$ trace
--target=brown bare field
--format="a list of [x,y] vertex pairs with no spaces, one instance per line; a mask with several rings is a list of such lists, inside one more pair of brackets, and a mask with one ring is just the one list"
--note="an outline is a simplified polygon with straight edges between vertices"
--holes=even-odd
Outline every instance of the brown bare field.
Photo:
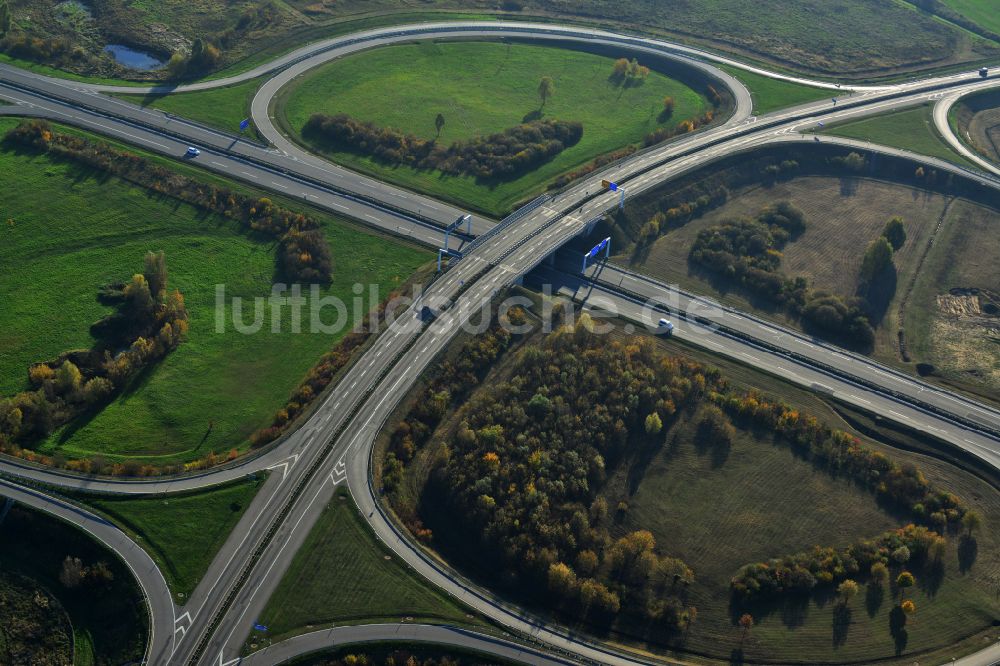
[[[940,370],[930,377],[996,401],[1000,391],[1000,319],[991,313],[941,318],[937,297],[956,287],[980,289],[982,305],[990,310],[991,294],[1000,294],[1000,245],[995,240],[1000,229],[1000,214],[995,210],[964,200],[900,184],[863,178],[849,179],[810,175],[768,187],[757,185],[734,191],[724,205],[659,238],[636,270],[742,309],[753,310],[789,326],[797,323],[783,312],[710,280],[689,268],[688,253],[698,232],[728,219],[753,215],[766,205],[785,199],[804,211],[808,229],[785,247],[781,268],[789,276],[805,276],[813,287],[846,296],[855,295],[863,252],[891,217],[898,215],[904,218],[908,241],[895,255],[897,281],[895,293],[876,328],[875,358],[915,372],[917,364],[928,363]],[[900,330],[904,330],[904,348],[900,348]],[[623,254],[615,259],[624,264],[629,258]]]
[[961,388],[995,398],[1000,391],[1000,261],[1000,212],[959,200],[951,208],[939,235],[916,281],[905,311],[908,348],[914,360],[933,365],[936,376]]

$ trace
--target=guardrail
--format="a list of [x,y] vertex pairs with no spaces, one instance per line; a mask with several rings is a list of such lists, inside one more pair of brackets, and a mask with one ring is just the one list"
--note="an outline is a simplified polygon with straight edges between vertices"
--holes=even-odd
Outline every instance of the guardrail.
[[500,233],[545,203],[553,198],[547,194],[542,194],[522,207],[511,213],[488,231],[478,236],[468,244],[461,249],[462,255],[467,254],[473,251],[487,241]]

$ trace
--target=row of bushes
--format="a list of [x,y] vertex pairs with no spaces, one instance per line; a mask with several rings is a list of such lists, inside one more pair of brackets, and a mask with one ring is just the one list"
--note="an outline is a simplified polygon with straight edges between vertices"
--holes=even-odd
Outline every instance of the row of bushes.
[[715,119],[715,113],[713,110],[707,110],[700,116],[680,121],[674,128],[661,127],[647,134],[643,140],[643,145],[647,147],[652,146],[679,135],[692,132],[699,128],[709,124]]
[[940,529],[958,524],[968,509],[954,494],[935,488],[913,464],[899,465],[883,454],[866,447],[855,437],[843,431],[833,429],[810,416],[803,416],[799,412],[780,402],[771,402],[755,392],[742,395],[714,393],[709,396],[740,423],[764,428],[776,433],[788,441],[794,450],[815,463],[837,472],[846,474],[875,492],[879,498],[903,510],[909,511],[916,521],[928,523]]
[[187,315],[182,295],[178,291],[168,292],[165,263],[162,254],[147,253],[145,274],[135,274],[129,284],[105,290],[118,301],[118,310],[94,327],[103,334],[93,349],[67,352],[55,360],[32,365],[29,371],[30,389],[0,402],[0,444],[19,446],[48,436],[51,432],[87,411],[96,409],[121,390],[144,368],[161,359],[180,344],[187,331]]
[[829,587],[848,578],[868,578],[876,585],[884,585],[890,567],[901,567],[907,563],[920,564],[929,558],[939,562],[946,542],[943,537],[925,527],[911,524],[902,528],[884,533],[875,538],[858,542],[840,550],[830,547],[814,547],[810,550],[787,556],[745,566],[731,581],[731,591],[740,600],[746,602],[777,598],[782,596],[807,594],[817,587]]
[[[289,271],[285,277],[292,282],[330,283],[332,262],[327,244],[320,241],[319,225],[316,220],[277,205],[267,197],[253,198],[223,187],[203,183],[151,162],[146,159],[103,143],[94,142],[82,137],[54,132],[46,121],[32,120],[21,123],[6,134],[4,143],[43,152],[74,161],[184,202],[237,221],[247,229],[282,241],[287,234],[317,231],[307,243],[308,252],[300,254],[298,260],[281,263]],[[298,244],[303,242],[300,237],[288,242]]]
[[420,169],[434,169],[450,175],[469,175],[484,179],[512,179],[523,175],[579,141],[584,131],[580,122],[545,120],[525,123],[494,134],[456,142],[446,146],[389,128],[380,127],[370,122],[359,121],[345,114],[331,115],[317,113],[312,115],[303,127],[304,136],[331,149],[356,152],[392,165],[405,165]]

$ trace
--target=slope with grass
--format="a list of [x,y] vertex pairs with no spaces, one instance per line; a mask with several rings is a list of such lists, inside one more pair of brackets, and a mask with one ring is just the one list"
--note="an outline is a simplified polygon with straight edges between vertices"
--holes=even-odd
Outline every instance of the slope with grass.
[[[133,2],[110,0],[95,4],[90,11],[81,11],[77,3],[24,0],[12,4],[14,28],[32,37],[67,39],[70,48],[47,62],[81,74],[136,77],[164,76],[123,70],[99,53],[107,42],[121,43],[152,51],[164,60],[175,51],[185,52],[196,37],[222,46],[220,69],[241,70],[314,39],[373,26],[453,18],[555,20],[596,24],[618,30],[643,31],[763,60],[792,69],[836,76],[870,77],[928,66],[944,66],[980,60],[997,52],[997,45],[900,2],[849,0],[834,5],[820,0],[801,0],[795,3],[767,0],[750,4],[737,0],[698,0],[681,4],[623,0],[611,8],[598,0],[540,0],[497,4],[494,0],[429,0],[418,5],[400,0],[291,0],[279,3],[209,0],[186,2]],[[951,8],[988,28],[996,26],[987,0],[946,0]]]
[[260,623],[268,627],[268,632],[254,632],[251,642],[278,641],[308,630],[334,624],[406,621],[421,621],[462,625],[483,626],[483,621],[472,615],[456,601],[431,587],[394,559],[390,551],[377,541],[355,507],[346,489],[341,489],[325,508],[261,615]]
[[826,89],[806,86],[773,78],[728,65],[720,65],[720,68],[732,75],[745,84],[750,92],[753,103],[753,114],[759,115],[823,99],[829,99],[835,96],[837,92]]
[[[302,333],[292,333],[287,307],[278,334],[265,325],[256,335],[239,334],[228,320],[223,334],[215,333],[216,285],[224,285],[226,295],[245,299],[244,321],[252,322],[253,299],[269,296],[275,276],[274,242],[248,235],[232,222],[72,164],[0,150],[0,180],[8,193],[2,205],[0,262],[6,269],[0,279],[0,292],[10,296],[0,318],[0,338],[5,352],[0,359],[0,394],[7,395],[26,388],[28,364],[53,358],[65,350],[90,346],[89,326],[108,310],[96,301],[97,290],[106,282],[127,278],[141,267],[142,256],[149,250],[165,251],[171,284],[184,294],[191,322],[187,341],[161,363],[136,378],[126,392],[98,413],[70,424],[40,444],[40,451],[72,457],[126,457],[167,464],[246,447],[246,436],[267,423],[319,356],[332,347],[348,328],[337,334],[309,333],[310,308],[304,308]],[[361,231],[340,220],[315,212],[336,257],[333,282],[319,293],[336,296],[351,304],[354,283],[379,285],[383,297],[430,257],[425,251]],[[266,303],[259,314],[270,322],[270,309]],[[17,121],[0,122],[0,132],[12,127]]]
[[166,497],[99,497],[79,496],[80,500],[108,517],[121,527],[148,551],[163,573],[178,602],[182,603],[198,584],[215,555],[239,520],[263,482],[260,477],[198,492],[173,495]]
[[[886,663],[939,662],[980,646],[1000,608],[995,580],[1000,569],[995,530],[980,529],[972,543],[953,531],[949,536],[941,577],[922,579],[908,595],[918,609],[903,633],[891,629],[890,612],[900,597],[893,588],[881,594],[864,586],[849,610],[846,626],[830,595],[820,591],[804,599],[754,607],[755,628],[743,639],[730,595],[730,579],[743,565],[821,545],[841,547],[909,522],[911,515],[882,503],[862,484],[793,450],[787,442],[766,431],[737,426],[728,445],[708,441],[697,432],[705,407],[703,402],[692,409],[682,408],[665,426],[661,442],[626,451],[620,462],[607,461],[609,479],[595,487],[612,514],[591,524],[609,527],[614,538],[636,530],[650,530],[661,554],[680,558],[695,571],[686,602],[697,608],[697,618],[688,629],[670,633],[640,621],[615,623],[608,633],[604,622],[570,624],[571,630],[594,631],[603,638],[648,650],[752,663]],[[886,431],[885,439],[872,440],[853,428],[827,400],[754,369],[720,358],[678,341],[660,338],[654,344],[667,353],[720,368],[732,391],[756,390],[861,439],[863,445],[884,453],[900,464],[915,464],[933,484],[957,494],[991,524],[1000,519],[1000,494],[992,485],[944,460],[895,447],[913,445],[912,437]],[[430,546],[481,583],[516,596],[541,613],[555,612],[543,595],[510,584],[473,554],[467,533],[449,532],[449,520],[434,519],[444,505],[428,497],[426,461],[451,437],[458,422],[471,417],[460,408],[445,415],[429,443],[419,449],[403,483],[416,489],[401,496],[416,504],[421,517],[435,530]],[[516,376],[516,367],[541,343],[537,336],[506,355],[462,404],[486,404],[500,394],[498,387]],[[541,494],[557,492],[545,471],[564,460],[545,455],[546,444],[528,440],[524,446],[535,453],[536,485]],[[603,406],[575,404],[572,417]],[[540,500],[539,517],[556,511]],[[504,465],[521,466],[520,460],[505,460]],[[489,492],[491,478],[484,479],[483,492]],[[459,455],[451,451],[438,461]],[[396,426],[390,421],[383,437]]]
[[[548,46],[493,42],[425,43],[381,48],[328,63],[292,82],[275,100],[277,120],[285,131],[302,142],[301,129],[312,113],[342,114],[447,144],[505,130],[528,119],[537,118],[582,122],[583,139],[531,172],[513,180],[482,183],[471,177],[445,176],[435,171],[422,171],[406,166],[388,166],[368,157],[346,152],[331,153],[335,160],[378,177],[499,216],[521,200],[536,195],[557,176],[583,164],[598,155],[641,141],[646,134],[662,126],[673,127],[682,120],[699,116],[710,107],[701,92],[655,71],[640,85],[629,87],[612,82],[613,58]],[[539,81],[546,75],[554,80],[555,92],[543,106],[538,95]],[[675,98],[673,115],[664,121],[659,118],[666,95]],[[439,112],[446,120],[439,137],[436,132],[435,119]]]
[[249,117],[250,104],[257,89],[263,82],[262,78],[248,81],[235,85],[195,92],[179,93],[170,93],[130,94],[116,93],[115,96],[132,103],[160,110],[232,133],[238,133],[240,122]]
[[923,105],[915,108],[897,111],[826,127],[823,132],[828,134],[870,142],[877,145],[883,145],[908,150],[918,154],[936,157],[964,166],[975,166],[965,158],[952,150],[950,146],[942,139],[935,129],[930,105]]

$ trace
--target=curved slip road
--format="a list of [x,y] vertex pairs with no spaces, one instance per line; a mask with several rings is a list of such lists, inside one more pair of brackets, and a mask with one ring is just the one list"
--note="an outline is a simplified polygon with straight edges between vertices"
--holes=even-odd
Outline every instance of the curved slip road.
[[520,644],[462,628],[438,625],[408,624],[401,623],[343,626],[312,632],[282,641],[242,659],[241,666],[271,666],[284,663],[292,659],[313,653],[354,644],[369,643],[399,642],[408,645],[418,643],[447,647],[452,646],[502,659],[539,666],[568,666],[576,663]]
[[[954,150],[976,164],[980,168],[992,174],[1000,176],[1000,167],[971,149],[960,137],[956,135],[949,121],[950,110],[960,99],[969,93],[956,92],[945,95],[935,103],[933,110],[933,117],[936,130],[950,146]],[[994,75],[994,86],[1000,86],[1000,76]]]
[[122,531],[104,518],[70,503],[16,483],[0,479],[0,497],[6,497],[26,506],[42,511],[82,529],[106,547],[118,555],[132,573],[144,597],[150,617],[149,630],[150,634],[146,652],[146,662],[153,664],[167,663],[175,643],[175,607],[165,579],[153,560],[144,549],[133,541]]

